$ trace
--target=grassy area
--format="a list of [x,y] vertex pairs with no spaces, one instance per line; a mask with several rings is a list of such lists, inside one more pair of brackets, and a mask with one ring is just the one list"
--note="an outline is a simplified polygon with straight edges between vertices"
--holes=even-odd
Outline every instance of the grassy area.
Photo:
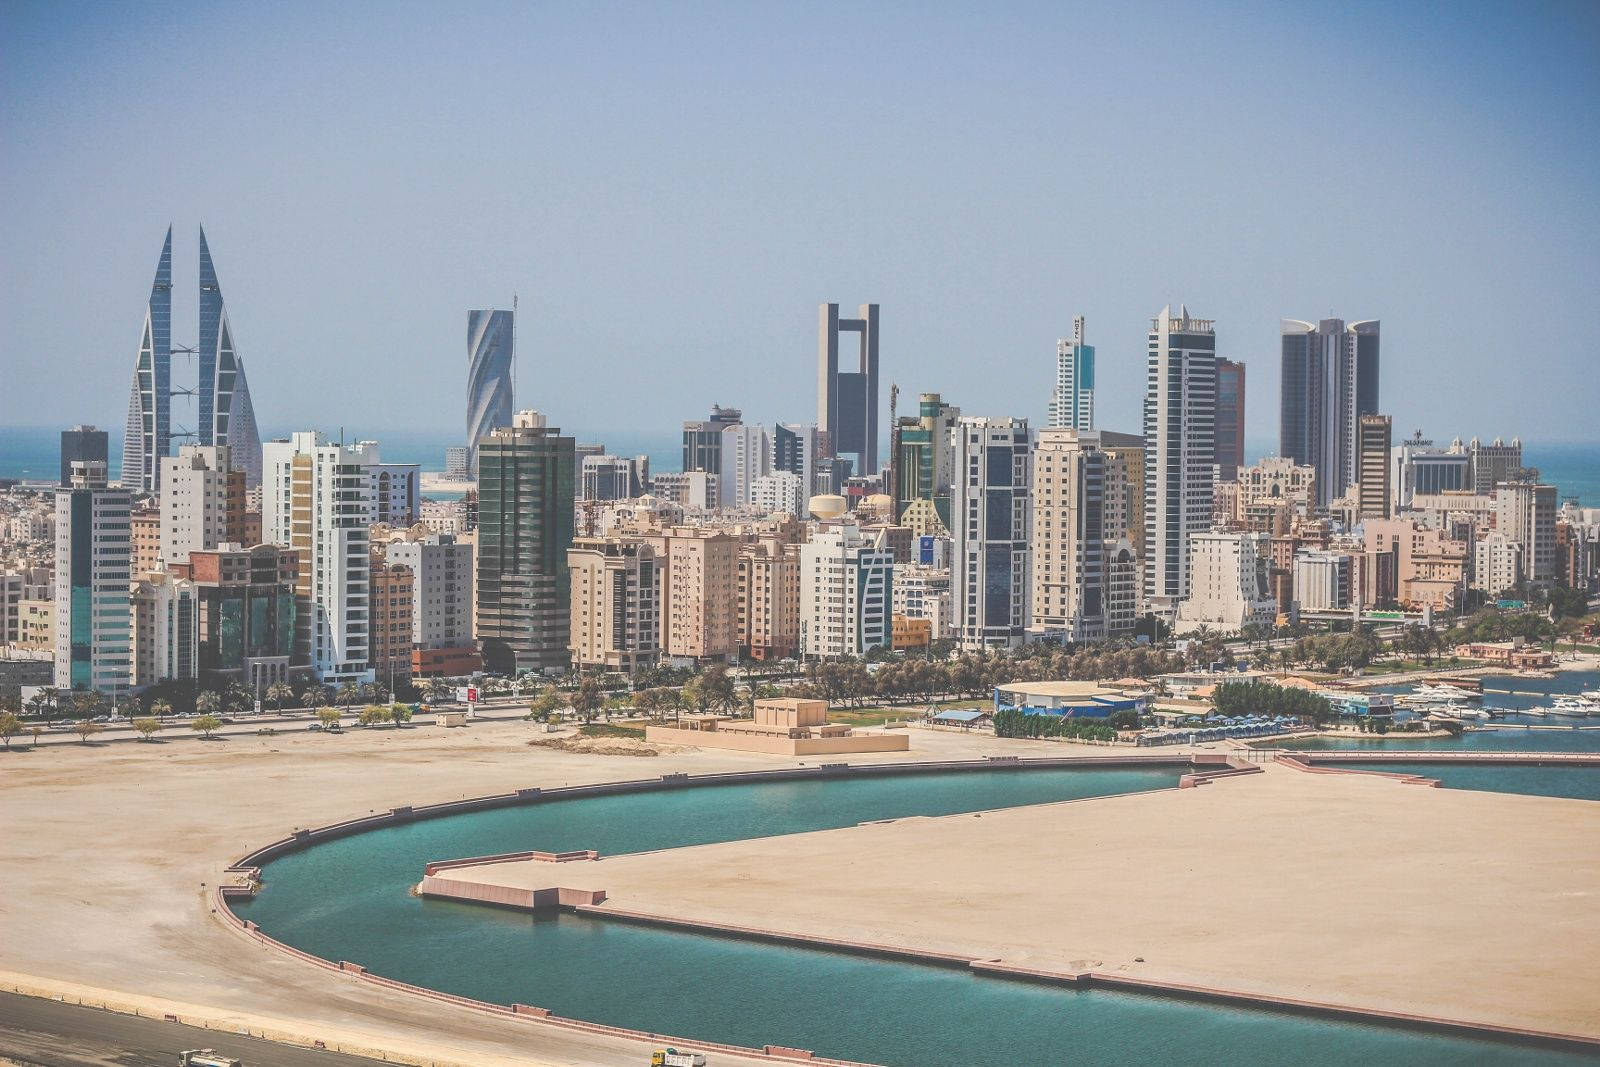
[[[922,716],[928,705],[922,701],[910,704],[890,706],[872,706],[856,709],[829,709],[829,721],[857,727],[880,726],[886,719],[890,721],[901,721]],[[936,701],[934,705],[942,710],[963,709],[990,709],[992,701],[980,699]]]
[[595,737],[644,739],[646,733],[642,727],[629,727],[598,723],[581,726],[578,731],[582,736]]

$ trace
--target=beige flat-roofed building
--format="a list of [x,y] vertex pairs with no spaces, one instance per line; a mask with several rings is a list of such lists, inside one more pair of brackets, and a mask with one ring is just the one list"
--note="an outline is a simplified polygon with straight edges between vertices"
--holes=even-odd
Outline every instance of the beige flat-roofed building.
[[910,738],[904,732],[884,733],[861,733],[844,724],[827,723],[827,701],[787,697],[756,700],[751,722],[715,715],[685,716],[677,725],[646,727],[646,741],[783,755],[822,755],[857,752],[908,751]]

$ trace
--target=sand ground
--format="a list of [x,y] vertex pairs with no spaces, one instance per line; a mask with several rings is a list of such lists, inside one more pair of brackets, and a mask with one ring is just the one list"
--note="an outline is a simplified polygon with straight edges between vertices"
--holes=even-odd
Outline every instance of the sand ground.
[[516,887],[604,888],[607,909],[950,953],[1053,971],[1092,970],[1229,990],[1600,1038],[1600,802],[1419,787],[1379,776],[1307,773],[1273,765],[1264,774],[1219,781],[1203,787],[858,827],[557,865],[525,862],[450,870],[448,878]]
[[[575,754],[527,746],[529,738],[546,736],[528,723],[508,721],[458,730],[351,731],[336,737],[299,731],[204,742],[71,745],[0,753],[0,807],[6,823],[0,838],[0,987],[47,991],[259,1032],[263,1030],[369,1054],[378,1049],[403,1062],[493,1064],[637,1064],[648,1060],[645,1044],[493,1018],[342,978],[252,943],[213,916],[208,891],[233,859],[300,826],[315,826],[400,805],[438,802],[529,787],[792,765],[798,761],[763,755],[681,749],[655,758]],[[1107,750],[916,730],[911,752],[851,757],[852,761],[977,757],[986,754],[1103,754]],[[717,1064],[738,1062],[720,1053]]]

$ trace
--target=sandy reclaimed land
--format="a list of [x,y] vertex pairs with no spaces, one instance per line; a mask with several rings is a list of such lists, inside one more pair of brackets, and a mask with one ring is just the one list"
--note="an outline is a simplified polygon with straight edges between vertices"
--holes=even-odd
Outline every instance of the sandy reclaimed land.
[[1092,971],[1454,1020],[1600,1037],[1600,802],[1420,787],[1372,775],[1311,773],[1270,765],[1266,773],[1218,781],[1206,786],[940,818],[919,818],[783,837],[560,864],[521,862],[449,870],[446,878],[500,885],[605,889],[607,901],[596,908],[941,952],[1059,972]]
[[[568,753],[526,745],[544,732],[525,722],[482,723],[467,729],[350,730],[338,737],[302,731],[201,742],[68,745],[0,752],[0,806],[7,826],[0,838],[0,985],[182,1016],[186,1020],[279,1035],[408,1062],[589,1065],[646,1063],[649,1045],[505,1020],[343,978],[253,943],[212,915],[209,893],[229,862],[299,826],[317,826],[406,804],[429,803],[535,787],[642,778],[668,773],[762,769],[805,762],[766,755],[675,749],[652,759]],[[849,757],[851,762],[977,758],[987,754],[1105,755],[1108,750],[917,730],[911,752]],[[718,1052],[717,1065],[741,1062]]]

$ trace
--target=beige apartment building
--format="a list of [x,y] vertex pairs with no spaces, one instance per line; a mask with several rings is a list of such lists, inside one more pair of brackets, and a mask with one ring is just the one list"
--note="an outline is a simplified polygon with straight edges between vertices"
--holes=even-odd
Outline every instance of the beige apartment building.
[[566,555],[571,584],[570,613],[570,648],[575,668],[599,668],[629,674],[655,663],[660,655],[660,574],[655,546],[636,538],[602,537],[577,537]]
[[130,515],[131,554],[130,565],[130,574],[136,578],[155,569],[161,557],[161,512],[158,505],[151,504],[132,508]]
[[799,642],[800,546],[779,536],[766,536],[743,546],[738,555],[737,586],[737,625],[741,649],[752,658],[760,660],[790,658],[797,655]]
[[1363,525],[1367,551],[1388,554],[1393,558],[1393,590],[1387,589],[1402,606],[1416,608],[1428,606],[1436,610],[1447,610],[1453,607],[1465,586],[1468,554],[1467,542],[1449,539],[1439,530],[1420,526],[1408,518],[1367,519]]
[[640,539],[654,548],[660,571],[661,655],[670,659],[692,661],[731,660],[737,656],[740,642],[735,592],[737,582],[739,539],[721,530],[679,527],[644,534]]

